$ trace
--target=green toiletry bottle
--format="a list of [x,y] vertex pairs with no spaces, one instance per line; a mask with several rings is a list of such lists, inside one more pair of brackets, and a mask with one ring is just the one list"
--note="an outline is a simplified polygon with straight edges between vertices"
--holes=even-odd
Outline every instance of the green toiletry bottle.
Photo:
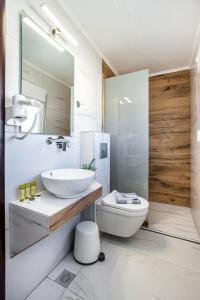
[[25,198],[28,199],[30,198],[30,183],[26,183],[28,184],[25,184]]
[[20,202],[23,202],[25,199],[25,190],[26,188],[24,184],[22,185],[20,185],[19,188],[19,198]]
[[31,182],[30,185],[30,190],[31,198],[34,199],[35,199],[36,193],[36,182]]

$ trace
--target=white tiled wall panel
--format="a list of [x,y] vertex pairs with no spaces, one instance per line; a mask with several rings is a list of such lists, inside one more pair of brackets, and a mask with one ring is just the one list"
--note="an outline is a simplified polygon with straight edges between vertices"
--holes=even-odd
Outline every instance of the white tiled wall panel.
[[[69,250],[71,246],[73,236],[72,231],[75,225],[79,220],[79,216],[73,219],[58,230],[54,234],[38,243],[34,246],[12,259],[9,258],[9,230],[8,207],[9,201],[16,196],[16,189],[19,184],[31,180],[36,179],[40,185],[40,180],[39,175],[42,171],[53,168],[70,167],[77,167],[80,163],[79,131],[84,130],[101,130],[101,116],[100,112],[101,102],[101,59],[63,10],[55,0],[49,1],[45,1],[59,18],[63,24],[75,37],[78,41],[79,47],[75,48],[68,44],[69,50],[75,57],[75,73],[74,106],[77,100],[81,102],[81,109],[74,108],[74,128],[73,137],[71,138],[72,148],[64,152],[59,152],[54,145],[47,145],[46,140],[47,136],[41,135],[30,135],[25,141],[18,141],[13,138],[13,134],[6,132],[6,221],[7,253],[7,281],[7,300],[23,300],[38,283],[46,276],[56,263],[64,257]],[[45,24],[33,10],[39,10],[40,1],[36,0],[6,0],[6,101],[7,105],[11,103],[11,98],[14,94],[19,93],[19,51],[20,47],[19,32],[19,15],[22,8],[35,20],[42,26],[46,26]]]

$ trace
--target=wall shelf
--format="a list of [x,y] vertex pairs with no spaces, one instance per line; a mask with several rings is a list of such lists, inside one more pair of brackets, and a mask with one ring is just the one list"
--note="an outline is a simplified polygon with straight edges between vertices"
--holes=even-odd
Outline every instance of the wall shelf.
[[94,181],[89,189],[79,197],[71,199],[63,199],[57,198],[48,192],[46,191],[42,192],[41,197],[34,201],[30,201],[20,202],[16,200],[12,201],[9,206],[10,216],[10,256],[12,257],[23,251],[43,238],[49,235],[65,223],[76,215],[81,212],[102,196],[102,188],[100,184]]

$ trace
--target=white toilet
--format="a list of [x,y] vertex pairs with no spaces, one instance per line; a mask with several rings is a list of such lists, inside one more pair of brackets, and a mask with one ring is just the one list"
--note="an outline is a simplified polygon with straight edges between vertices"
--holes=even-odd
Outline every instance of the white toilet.
[[107,196],[97,202],[96,209],[96,213],[97,223],[100,231],[114,235],[122,237],[130,237],[136,233],[141,226],[145,220],[148,212],[149,205],[148,201],[143,198],[139,197],[140,201],[140,204],[117,204],[115,200],[114,191]]

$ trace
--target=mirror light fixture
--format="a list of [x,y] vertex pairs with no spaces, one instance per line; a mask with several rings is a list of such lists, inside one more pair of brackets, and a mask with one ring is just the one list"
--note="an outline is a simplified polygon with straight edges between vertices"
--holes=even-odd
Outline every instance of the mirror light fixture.
[[47,5],[42,5],[41,8],[43,11],[47,16],[60,30],[71,43],[76,47],[78,46],[78,43],[74,38],[66,29],[60,22],[57,18],[48,7]]
[[65,51],[65,49],[52,37],[40,28],[37,24],[32,21],[29,17],[26,16],[22,18],[22,21],[36,32],[43,38],[56,48],[58,50],[61,52]]

